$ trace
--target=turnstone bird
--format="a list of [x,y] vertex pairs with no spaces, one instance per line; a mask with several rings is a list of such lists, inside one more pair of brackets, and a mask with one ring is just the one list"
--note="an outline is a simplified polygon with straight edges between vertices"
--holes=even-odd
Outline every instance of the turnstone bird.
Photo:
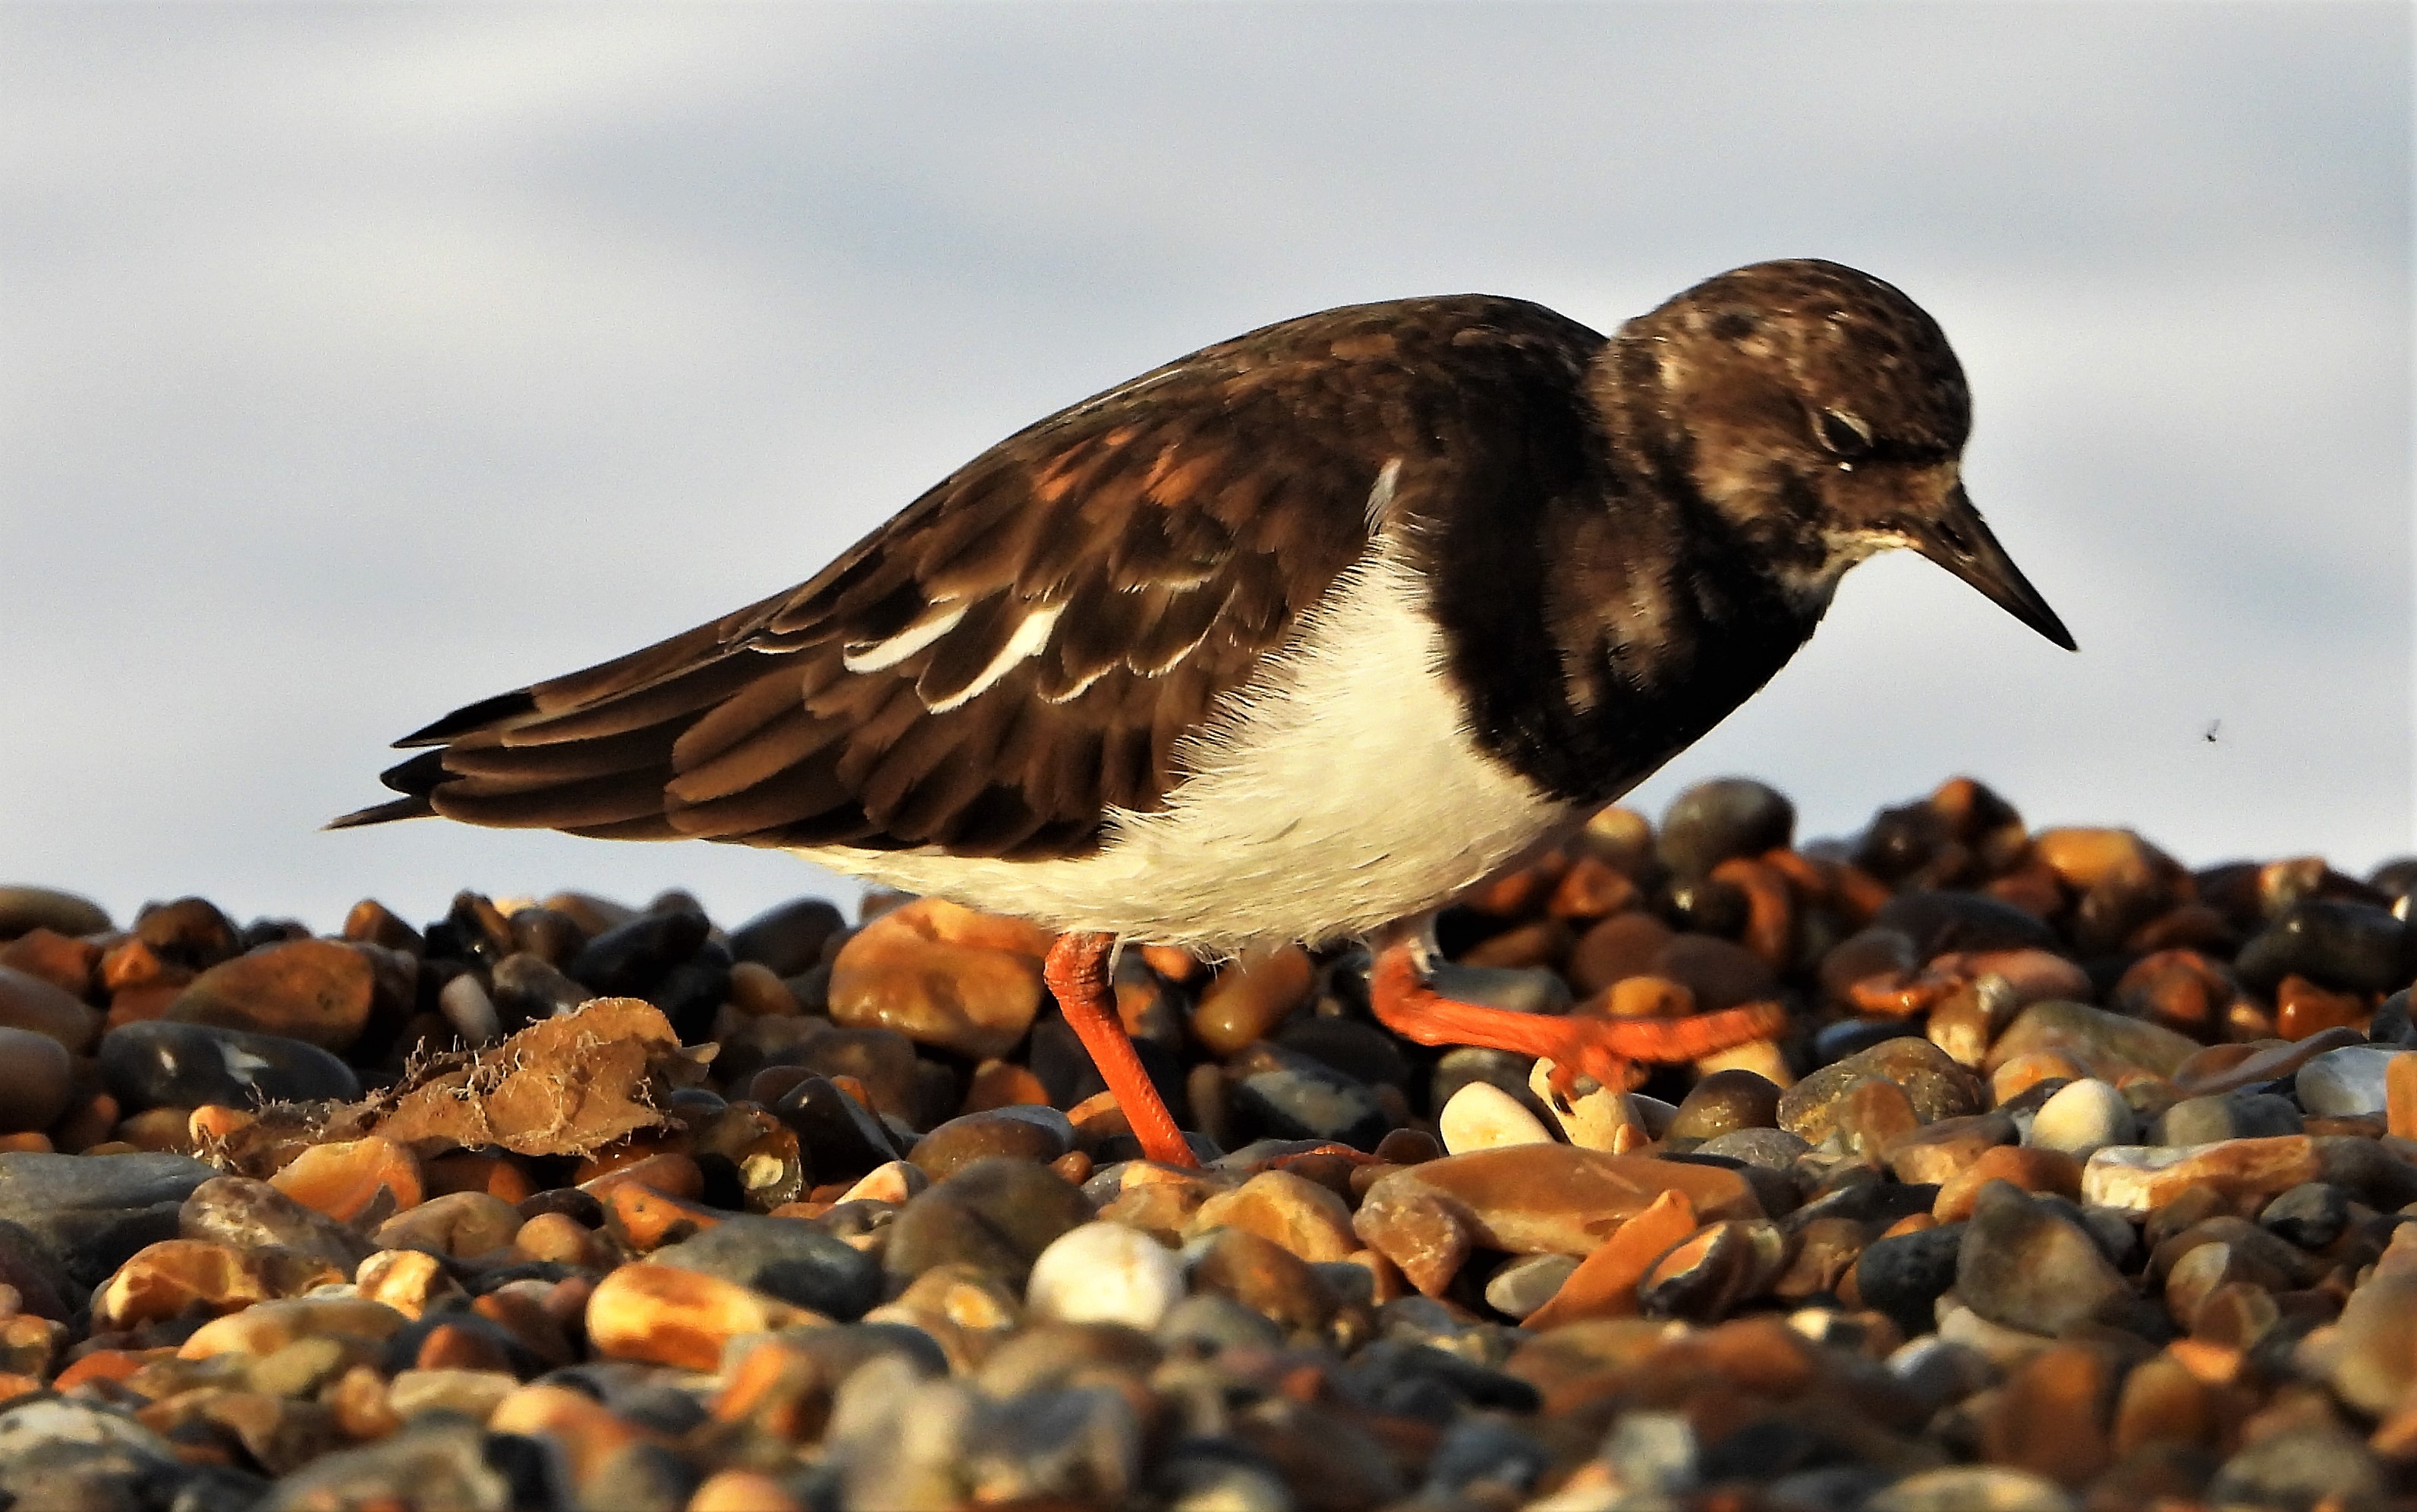
[[1958,474],[1970,415],[1964,375],[1937,323],[1892,285],[1834,263],[1761,263],[1706,280],[1606,337],[1535,303],[1479,295],[1344,307],[1279,323],[1185,356],[1039,422],[978,456],[804,584],[617,660],[470,704],[397,743],[429,748],[383,775],[403,797],[337,820],[342,826],[427,815],[616,839],[705,839],[786,849],[838,870],[1058,930],[1045,977],[1154,1158],[1189,1165],[1193,1155],[1143,1073],[1107,992],[1111,949],[1124,940],[1227,953],[1254,944],[1373,938],[1375,1013],[1412,1040],[1509,1048],[1624,1086],[1634,1059],[1687,1059],[1775,1027],[1753,1007],[1660,1024],[1525,1015],[1445,1001],[1422,985],[1421,923],[1452,896],[1564,836],[1716,725],[1805,643],[1848,567],[1891,547],[1917,550],[2064,648],[2075,643],[1974,510]]

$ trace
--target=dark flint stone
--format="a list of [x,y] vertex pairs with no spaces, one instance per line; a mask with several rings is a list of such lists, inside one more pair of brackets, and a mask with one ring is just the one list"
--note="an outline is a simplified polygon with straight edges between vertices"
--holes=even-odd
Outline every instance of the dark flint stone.
[[[1054,1007],[1046,1007],[1031,1032],[1027,1062],[1055,1107],[1071,1108],[1105,1089],[1105,1084],[1071,1026]],[[1179,1055],[1155,1040],[1136,1036],[1132,1045],[1150,1081],[1179,1125],[1191,1121],[1185,1066]]]
[[243,926],[238,935],[238,954],[248,953],[267,945],[290,943],[314,938],[312,931],[301,921],[290,919],[260,918]]
[[780,1097],[770,1111],[798,1134],[808,1165],[823,1181],[851,1181],[899,1156],[879,1120],[823,1077],[809,1073]]
[[187,897],[168,903],[147,905],[138,915],[131,931],[163,961],[201,970],[234,957],[240,952],[240,933],[233,922],[214,905],[200,898]]
[[707,942],[686,960],[671,967],[653,983],[645,996],[661,1009],[684,1043],[700,1043],[710,1038],[713,1020],[729,994],[731,962],[726,948],[716,942]]
[[513,953],[517,947],[513,930],[508,919],[488,898],[466,889],[456,894],[444,922],[450,928],[457,950],[451,953],[490,965]]
[[1214,1293],[1193,1293],[1178,1300],[1162,1318],[1152,1337],[1169,1349],[1195,1345],[1204,1353],[1213,1354],[1227,1348],[1275,1350],[1283,1346],[1283,1331],[1270,1320],[1227,1296]]
[[678,910],[643,915],[591,939],[571,960],[568,974],[604,995],[649,996],[649,991],[674,966],[692,957],[707,941],[711,924],[701,912]]
[[1479,1482],[1504,1487],[1516,1493],[1530,1490],[1553,1463],[1553,1455],[1527,1432],[1497,1418],[1466,1416],[1450,1426],[1427,1460],[1426,1484],[1416,1501],[1422,1504],[1444,1505],[1461,1504],[1464,1490]]
[[1231,1094],[1234,1116],[1244,1138],[1330,1140],[1370,1152],[1391,1126],[1368,1086],[1318,1060],[1272,1045],[1261,1043],[1245,1048],[1226,1064],[1236,1079]]
[[1750,902],[1742,890],[1725,882],[1699,879],[1674,882],[1666,891],[1668,919],[1684,934],[1731,940],[1742,932],[1750,919]]
[[2084,1224],[2068,1216],[2070,1205],[2039,1202],[2005,1181],[1990,1181],[1982,1187],[1960,1245],[1954,1290],[1980,1317],[2012,1327],[2049,1336],[2086,1321],[2110,1324],[2147,1337],[2167,1331],[2162,1312],[2138,1295],[2107,1258],[2099,1241]]
[[1842,940],[1822,954],[1817,971],[1823,992],[1831,999],[1847,1002],[1851,987],[1869,976],[1915,971],[1922,963],[1911,937],[1898,929],[1865,929]]
[[23,1512],[129,1512],[168,1504],[190,1474],[167,1441],[129,1415],[90,1403],[68,1399],[21,1397],[0,1411],[0,1504]]
[[1807,1426],[1778,1417],[1759,1417],[1725,1434],[1707,1447],[1700,1461],[1699,1477],[1708,1485],[1744,1479],[1766,1481],[1801,1468],[1823,1453],[1824,1441]]
[[312,1209],[263,1180],[216,1174],[195,1187],[184,1200],[178,1213],[178,1237],[222,1244],[242,1252],[276,1247],[331,1264],[349,1276],[377,1247],[355,1230]]
[[596,994],[536,954],[524,951],[506,956],[491,972],[490,995],[504,1023],[522,1027],[569,1012]]
[[996,1158],[976,1162],[911,1199],[891,1224],[883,1257],[884,1269],[891,1276],[909,1278],[943,1263],[962,1262],[1022,1289],[1033,1260],[1058,1235],[1092,1217],[1092,1210],[1078,1188],[1047,1168],[1014,1159]]
[[19,885],[0,885],[0,942],[11,941],[37,929],[48,929],[62,935],[76,937],[105,932],[114,928],[108,913],[97,904],[78,895],[47,888]]
[[1954,1284],[1965,1224],[1958,1222],[1874,1241],[1858,1258],[1853,1275],[1863,1303],[1888,1315],[1909,1339],[1936,1331],[1936,1300]]
[[739,1215],[729,1217],[684,1241],[657,1250],[648,1258],[655,1263],[714,1276],[842,1321],[854,1321],[881,1299],[882,1278],[878,1263],[825,1230],[790,1219]]
[[2302,1183],[2273,1199],[2257,1216],[2258,1225],[2303,1249],[2318,1250],[2332,1244],[2347,1227],[2349,1217],[2349,1195],[2338,1187],[2320,1182]]
[[191,1108],[213,1103],[244,1109],[266,1101],[351,1101],[361,1095],[357,1077],[344,1062],[327,1051],[296,1039],[191,1022],[143,1021],[120,1026],[102,1036],[98,1051],[103,1081],[128,1113],[163,1106]]
[[24,1312],[57,1322],[67,1322],[83,1300],[82,1292],[58,1259],[35,1233],[15,1221],[0,1221],[0,1282],[19,1291]]
[[0,1153],[0,1219],[20,1225],[55,1257],[77,1285],[98,1286],[131,1255],[148,1244],[179,1236],[178,1209],[194,1188],[220,1173],[212,1167],[179,1155],[141,1153],[91,1157],[38,1153]]
[[1879,909],[1871,922],[1874,928],[1896,930],[1913,940],[1918,959],[1926,961],[1942,953],[2036,947],[2055,949],[2055,932],[2046,923],[2013,904],[1986,895],[1964,891],[1936,890],[1897,894]]
[[548,1213],[560,1213],[591,1229],[602,1227],[604,1214],[603,1203],[594,1195],[577,1188],[565,1187],[540,1190],[523,1200],[515,1207],[524,1220]]
[[1755,856],[1790,843],[1796,816],[1792,802],[1771,786],[1749,779],[1730,778],[1697,783],[1680,794],[1665,811],[1655,844],[1659,859],[1680,880],[1702,878],[1722,861],[1740,856]]
[[509,917],[513,953],[530,954],[558,968],[575,957],[586,941],[586,935],[572,919],[558,911],[540,906],[519,909]]
[[2367,1032],[2370,1041],[2403,1048],[2417,1047],[2417,1025],[2411,1025],[2411,990],[2403,988],[2385,998],[2371,1017]]
[[2243,981],[2262,991],[2271,991],[2286,975],[2297,975],[2332,990],[2353,991],[2388,991],[2408,986],[2411,969],[2409,929],[2383,909],[2367,904],[2326,899],[2304,899],[2291,905],[2241,949],[2234,965]]
[[1882,881],[1893,884],[1925,866],[1950,838],[1945,817],[1925,801],[1878,810],[1856,842],[1852,854],[1853,864]]
[[273,1488],[273,1481],[230,1465],[204,1464],[192,1466],[168,1504],[165,1512],[246,1512],[263,1501]]
[[1796,1159],[1812,1147],[1800,1137],[1780,1128],[1742,1128],[1709,1139],[1693,1153],[1727,1157],[1746,1165],[1786,1174],[1791,1170]]
[[[1474,966],[1445,961],[1431,972],[1427,982],[1438,994],[1452,1001],[1521,1013],[1557,1015],[1568,1012],[1575,1001],[1569,985],[1558,973],[1546,969]],[[1305,1025],[1353,1022],[1329,1017],[1295,1021]],[[1375,1026],[1360,1022],[1355,1026],[1372,1030]]]
[[1528,1414],[1539,1410],[1543,1400],[1536,1387],[1527,1381],[1460,1357],[1430,1345],[1382,1338],[1361,1350],[1339,1379],[1345,1390],[1379,1412],[1389,1411],[1387,1390],[1396,1383],[1410,1380],[1427,1380],[1444,1387],[1457,1405]]
[[461,1512],[509,1512],[515,1504],[514,1477],[489,1460],[486,1436],[478,1424],[440,1413],[417,1420],[390,1436],[369,1444],[325,1455],[281,1478],[253,1512],[320,1512],[323,1508],[374,1504],[397,1504]]
[[863,1083],[872,1098],[874,1111],[906,1120],[920,1128],[937,1119],[925,1119],[921,1102],[926,1091],[914,1044],[901,1032],[884,1027],[825,1029],[790,1051],[784,1058],[824,1077],[850,1074]]
[[730,949],[737,960],[763,964],[783,978],[800,974],[821,962],[828,941],[846,929],[844,917],[835,904],[819,898],[802,898],[773,906],[747,921],[730,935]]
[[615,1413],[654,1431],[676,1437],[688,1433],[711,1415],[694,1395],[661,1382],[641,1381],[607,1392],[606,1403]]
[[1716,1071],[1703,1077],[1680,1104],[1667,1131],[1668,1137],[1708,1140],[1741,1129],[1775,1126],[1777,1104],[1782,1090],[1767,1079],[1751,1071],[1734,1068]]
[[1844,1187],[1812,1199],[1788,1215],[1786,1227],[1796,1229],[1817,1218],[1839,1217],[1861,1223],[1891,1225],[1903,1218],[1934,1210],[1940,1187],[1937,1184],[1875,1180]]
[[1283,1028],[1274,1040],[1279,1046],[1316,1060],[1368,1086],[1387,1084],[1407,1089],[1413,1072],[1399,1039],[1370,1024],[1337,1017],[1297,1018]]
[[1828,1066],[1893,1038],[1920,1037],[1923,1035],[1923,1020],[1915,1019],[1888,1018],[1862,1018],[1838,1021],[1823,1026],[1815,1034],[1811,1047],[1815,1066]]
[[552,1284],[575,1277],[597,1278],[600,1272],[562,1262],[531,1260],[482,1268],[464,1267],[464,1272],[457,1278],[470,1295],[479,1296],[496,1291],[514,1281],[532,1280]]

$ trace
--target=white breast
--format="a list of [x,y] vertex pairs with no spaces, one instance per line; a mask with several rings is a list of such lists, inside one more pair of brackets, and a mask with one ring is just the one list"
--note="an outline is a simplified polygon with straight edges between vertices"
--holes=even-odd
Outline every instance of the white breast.
[[1322,941],[1356,935],[1436,907],[1583,817],[1473,745],[1465,712],[1439,675],[1444,648],[1415,574],[1383,540],[1342,576],[1290,653],[1261,671],[1178,755],[1191,774],[1159,812],[1112,811],[1106,841],[1095,854],[1074,859],[1017,862],[820,846],[798,853],[839,870],[1044,924],[1221,951],[1275,940]]

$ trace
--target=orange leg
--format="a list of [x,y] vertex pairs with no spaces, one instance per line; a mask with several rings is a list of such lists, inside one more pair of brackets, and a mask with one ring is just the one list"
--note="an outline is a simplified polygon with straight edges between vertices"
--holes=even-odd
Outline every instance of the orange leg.
[[1116,1009],[1108,968],[1115,939],[1108,934],[1070,932],[1059,936],[1049,952],[1043,970],[1044,981],[1102,1077],[1149,1160],[1189,1169],[1199,1163],[1146,1073]]
[[1581,1073],[1614,1090],[1628,1090],[1639,1079],[1631,1075],[1634,1062],[1682,1062],[1778,1033],[1785,1025],[1785,1011],[1776,1004],[1756,1004],[1680,1019],[1623,1020],[1583,1014],[1534,1015],[1466,1004],[1441,997],[1421,979],[1412,945],[1405,940],[1380,951],[1370,976],[1371,1007],[1381,1023],[1414,1042],[1430,1046],[1461,1045],[1498,1049],[1554,1061],[1556,1090],[1567,1096]]

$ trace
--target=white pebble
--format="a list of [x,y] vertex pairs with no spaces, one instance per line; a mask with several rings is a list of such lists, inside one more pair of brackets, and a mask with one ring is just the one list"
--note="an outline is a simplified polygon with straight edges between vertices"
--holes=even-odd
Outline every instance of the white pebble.
[[475,975],[464,973],[448,980],[437,995],[440,1013],[469,1046],[480,1046],[501,1037],[500,1019],[491,999]]
[[1154,1328],[1171,1306],[1186,1293],[1179,1256],[1142,1231],[1111,1221],[1093,1221],[1067,1232],[1045,1247],[1034,1263],[1027,1289],[1026,1307],[1039,1316],[1065,1321],[1123,1323],[1147,1332]]
[[1458,1155],[1481,1149],[1555,1142],[1543,1124],[1511,1094],[1486,1081],[1470,1081],[1451,1096],[1437,1118],[1442,1141],[1449,1153]]
[[2031,1146],[2061,1151],[2084,1158],[2102,1147],[2132,1143],[2138,1136],[2137,1115],[2119,1090],[2102,1079],[2087,1078],[2070,1082],[2048,1097],[2036,1111],[2024,1142]]

